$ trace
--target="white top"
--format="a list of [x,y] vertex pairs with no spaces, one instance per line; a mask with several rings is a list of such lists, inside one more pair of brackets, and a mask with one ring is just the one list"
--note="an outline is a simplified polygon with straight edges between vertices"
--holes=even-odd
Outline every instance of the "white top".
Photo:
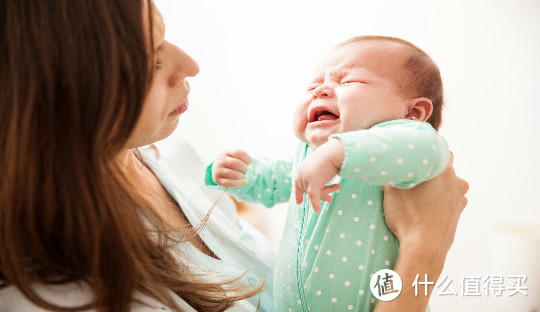
[[[245,274],[240,282],[255,284],[267,279],[265,289],[258,295],[238,303],[228,311],[256,311],[260,301],[259,311],[275,311],[272,299],[272,269],[274,265],[274,255],[271,245],[261,233],[248,223],[238,217],[235,204],[229,197],[223,196],[199,234],[201,238],[208,247],[220,260],[207,256],[188,242],[180,243],[177,255],[186,263],[199,269],[207,275],[209,281],[222,281]],[[157,160],[153,150],[148,148],[140,149],[144,162],[154,173],[164,187],[179,204],[188,220],[195,226],[203,219],[221,191],[204,186],[205,165],[190,145],[176,135],[172,136],[155,144],[160,151]],[[63,306],[81,305],[91,300],[91,295],[87,286],[74,283],[43,288],[39,292],[46,299]],[[8,287],[0,291],[0,312],[13,312],[18,311],[41,312],[46,310],[35,307],[14,287]],[[159,303],[135,293],[135,297],[143,300],[147,306],[133,304],[131,311],[142,312],[171,310]],[[179,297],[175,296],[180,307],[185,311],[195,311]]]

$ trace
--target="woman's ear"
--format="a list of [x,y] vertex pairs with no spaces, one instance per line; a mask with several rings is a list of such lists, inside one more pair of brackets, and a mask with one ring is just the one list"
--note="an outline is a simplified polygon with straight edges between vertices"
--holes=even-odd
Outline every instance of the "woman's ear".
[[417,98],[411,99],[408,108],[408,112],[405,118],[411,119],[412,116],[415,120],[424,121],[424,122],[428,120],[432,113],[433,107],[431,100],[427,98],[421,97],[423,98]]

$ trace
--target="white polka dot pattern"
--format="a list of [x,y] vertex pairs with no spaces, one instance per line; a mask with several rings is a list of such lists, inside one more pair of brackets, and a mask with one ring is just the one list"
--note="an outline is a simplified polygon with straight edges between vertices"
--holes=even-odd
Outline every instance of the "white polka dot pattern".
[[[369,291],[369,276],[380,269],[393,268],[397,253],[397,240],[386,226],[382,209],[382,193],[380,186],[388,184],[403,188],[412,187],[439,174],[446,166],[449,156],[447,143],[427,124],[415,121],[393,121],[380,124],[369,129],[332,135],[342,141],[347,155],[336,181],[343,185],[340,191],[333,194],[334,202],[326,205],[320,214],[314,214],[308,200],[299,205],[295,204],[292,183],[294,176],[292,161],[270,161],[254,159],[245,176],[249,185],[229,190],[243,200],[257,200],[269,207],[282,200],[290,199],[286,229],[275,266],[274,285],[279,311],[307,311],[311,305],[318,311],[373,311],[375,301]],[[301,143],[296,160],[314,152]]]

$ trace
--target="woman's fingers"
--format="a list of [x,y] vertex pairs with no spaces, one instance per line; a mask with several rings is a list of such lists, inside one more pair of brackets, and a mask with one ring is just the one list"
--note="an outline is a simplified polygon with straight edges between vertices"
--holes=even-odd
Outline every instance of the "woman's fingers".
[[464,210],[468,203],[468,201],[467,197],[463,197],[463,199],[461,203],[460,216],[461,214]]
[[464,196],[468,191],[469,189],[469,184],[466,180],[459,178],[461,187],[461,190]]

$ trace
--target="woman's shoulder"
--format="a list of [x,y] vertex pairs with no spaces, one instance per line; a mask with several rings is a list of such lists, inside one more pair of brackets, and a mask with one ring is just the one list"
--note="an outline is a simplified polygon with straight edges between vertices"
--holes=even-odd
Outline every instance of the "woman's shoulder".
[[[48,302],[61,307],[78,307],[90,303],[93,299],[92,291],[88,284],[84,283],[76,283],[71,283],[60,285],[35,286],[34,289],[39,296]],[[14,286],[10,286],[0,289],[0,312],[18,312],[22,311],[29,312],[48,312],[50,311],[36,305],[25,297],[21,291]],[[133,297],[134,301],[131,306],[130,312],[155,312],[174,311],[154,299],[137,292],[135,292]],[[172,297],[181,310],[190,312],[195,310],[180,298],[171,292]],[[84,311],[92,312],[97,311],[92,309]]]
[[188,193],[195,191],[199,184],[203,183],[205,165],[200,155],[194,149],[191,145],[178,135],[173,134],[166,139],[158,142],[151,146],[140,149],[144,161],[156,175],[163,185],[170,182],[177,186],[182,188]]
[[165,139],[144,148],[147,157],[149,152],[153,154],[151,158],[157,161],[165,161],[169,160],[178,163],[187,163],[191,166],[204,166],[202,158],[190,144],[178,134],[174,133],[172,135]]

